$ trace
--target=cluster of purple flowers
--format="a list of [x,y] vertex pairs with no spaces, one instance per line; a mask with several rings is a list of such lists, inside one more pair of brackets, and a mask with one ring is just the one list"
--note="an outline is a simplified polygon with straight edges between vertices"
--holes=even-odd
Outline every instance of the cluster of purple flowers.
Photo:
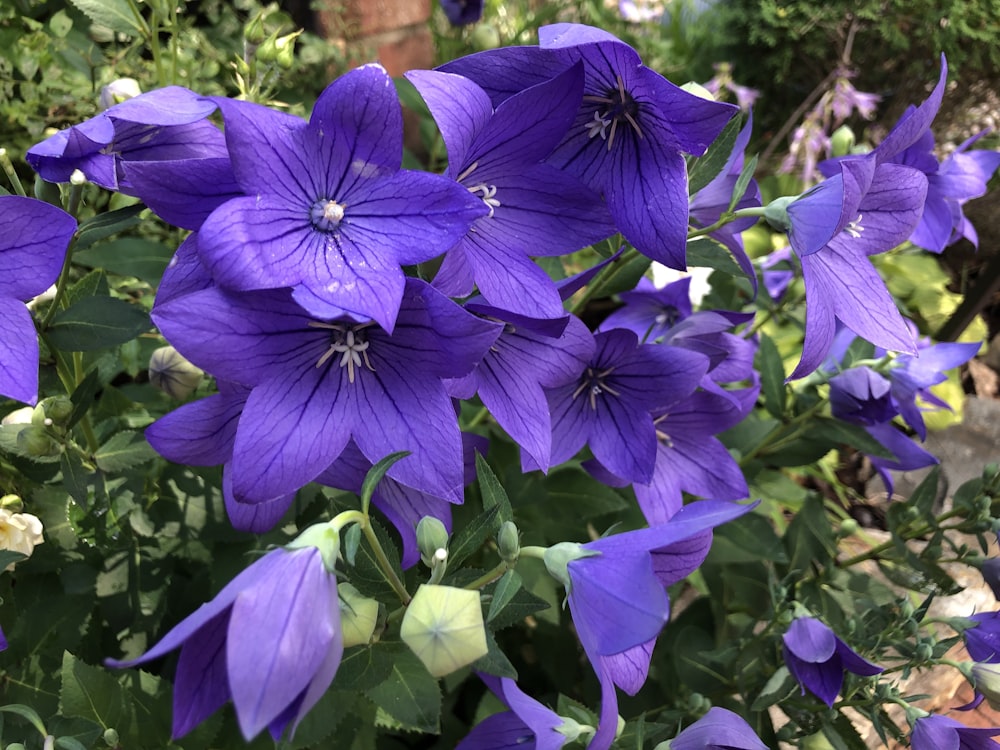
[[[699,567],[709,549],[713,527],[747,513],[748,486],[737,464],[715,435],[740,422],[754,406],[759,390],[752,340],[732,332],[750,316],[721,311],[692,312],[685,281],[658,290],[645,283],[622,296],[623,307],[592,331],[564,305],[591,274],[556,283],[534,259],[566,255],[620,232],[646,258],[683,270],[690,225],[710,228],[730,208],[759,208],[761,195],[752,182],[736,197],[749,122],[719,175],[691,197],[685,155],[702,156],[738,110],[680,89],[643,64],[634,49],[597,28],[561,23],[540,30],[540,45],[491,50],[408,76],[426,102],[445,140],[449,166],[443,176],[402,169],[402,116],[392,81],[378,64],[344,74],[321,94],[308,121],[245,101],[202,97],[175,86],[128,100],[31,148],[27,159],[46,180],[63,181],[78,172],[95,184],[137,196],[164,219],[191,232],[163,277],[152,319],[175,349],[216,379],[220,393],[182,407],[147,429],[149,442],[169,460],[223,466],[225,504],[235,527],[262,533],[278,523],[298,490],[311,481],[356,490],[371,465],[397,450],[409,455],[392,465],[372,499],[403,536],[405,566],[418,560],[415,526],[426,515],[450,525],[450,505],[462,502],[477,439],[461,433],[455,402],[477,396],[520,448],[523,469],[546,471],[590,449],[583,466],[602,482],[633,486],[650,528],[548,549],[545,565],[565,586],[573,622],[602,687],[602,712],[590,748],[609,748],[617,725],[617,687],[634,694],[645,681],[656,637],[670,614],[666,588]],[[332,681],[342,653],[335,576],[315,547],[271,551],[132,665],[180,648],[173,734],[184,734],[230,699],[246,736],[293,727]],[[924,212],[930,170],[909,166],[907,153],[928,129],[943,92],[945,72],[929,101],[908,114],[873,153],[831,164],[828,179],[804,195],[767,210],[801,260],[808,297],[806,344],[794,378],[815,370],[832,346],[836,320],[881,347],[917,354],[912,336],[867,258],[908,238]],[[20,272],[0,281],[0,315],[11,320],[0,341],[0,392],[31,402],[37,392],[37,351],[25,347],[23,302],[54,280],[76,223],[56,209],[31,201],[0,216],[31,216],[38,237],[0,251]],[[838,382],[834,410],[871,428],[899,414],[920,430],[914,398],[927,395],[939,348],[890,370],[888,388],[875,394],[874,371]],[[867,675],[875,670],[830,633],[799,619],[785,640],[789,665],[803,685],[831,704],[845,668]],[[486,683],[511,710],[474,730],[497,746],[531,736],[538,747],[561,747],[566,723],[506,681],[487,677]],[[743,721],[718,708],[674,739],[674,748],[702,748],[717,732],[729,747],[763,747]],[[752,218],[710,231],[753,276],[739,234]],[[254,638],[267,633],[271,661],[261,676]],[[431,280],[407,269],[432,261]],[[683,506],[683,492],[709,499]],[[271,620],[277,609],[291,614],[286,624]],[[206,118],[218,110],[225,132]],[[972,159],[984,175],[990,163]]]

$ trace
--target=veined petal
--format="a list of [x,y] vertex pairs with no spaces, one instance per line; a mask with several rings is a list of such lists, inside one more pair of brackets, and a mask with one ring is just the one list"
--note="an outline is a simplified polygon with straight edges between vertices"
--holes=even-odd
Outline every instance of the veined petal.
[[63,210],[40,200],[13,195],[0,196],[0,266],[4,270],[0,279],[0,295],[24,302],[43,292],[57,280],[70,241],[76,229],[76,220]]
[[528,316],[538,318],[556,318],[564,316],[565,312],[560,295],[552,279],[522,251],[514,248],[501,237],[494,237],[493,227],[486,226],[484,230],[471,233],[462,241],[462,247],[471,266],[479,291],[490,304],[506,309],[516,309]]
[[178,660],[174,681],[172,739],[183,737],[228,701],[231,697],[227,667],[225,641],[230,619],[230,610],[226,609],[215,616],[198,629],[197,636],[185,641]]
[[229,397],[218,394],[181,406],[147,427],[144,434],[147,440],[156,451],[173,462],[202,466],[210,466],[223,463],[230,458],[238,422],[248,390],[240,388],[240,393]]
[[404,74],[417,90],[426,103],[444,139],[448,155],[448,176],[455,178],[467,165],[466,158],[477,135],[485,128],[493,114],[493,107],[489,97],[475,82],[460,75],[438,71],[414,70]]
[[170,161],[129,161],[123,164],[124,175],[130,186],[130,192],[138,197],[158,215],[170,224],[186,229],[197,230],[214,209],[231,199],[244,195],[236,182],[229,158],[212,157],[200,159],[185,159]]
[[647,679],[652,653],[656,641],[655,637],[646,643],[635,646],[617,654],[603,655],[601,661],[616,685],[630,695],[635,695],[642,687]]
[[39,349],[37,335],[31,315],[24,303],[19,300],[0,295],[0,395],[30,404],[36,403],[38,394]]
[[652,417],[647,411],[641,411],[617,397],[605,396],[600,400],[596,418],[598,422],[589,437],[589,444],[596,458],[613,473],[630,481],[644,483],[649,481],[652,477],[656,456],[656,437]]
[[231,524],[236,530],[257,534],[262,534],[271,530],[275,527],[291,506],[295,499],[295,493],[280,496],[271,500],[254,503],[241,502],[233,493],[232,482],[232,470],[227,464],[223,469],[223,495],[227,516]]
[[906,149],[917,141],[929,128],[941,105],[947,81],[947,61],[942,53],[941,58],[941,71],[939,80],[928,98],[920,105],[903,116],[892,130],[872,153],[880,164]]
[[511,96],[529,87],[549,80],[565,70],[573,63],[560,51],[542,49],[536,46],[511,46],[476,53],[448,62],[437,70],[464,76],[474,81],[486,91],[495,107]]

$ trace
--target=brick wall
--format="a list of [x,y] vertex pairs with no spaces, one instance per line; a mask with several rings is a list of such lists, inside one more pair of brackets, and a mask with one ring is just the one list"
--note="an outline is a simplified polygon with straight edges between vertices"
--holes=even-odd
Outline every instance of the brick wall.
[[343,41],[352,64],[378,61],[386,68],[391,76],[398,76],[410,69],[431,67],[434,59],[433,43],[427,24],[432,8],[432,0],[323,0],[316,12],[319,33],[330,39]]

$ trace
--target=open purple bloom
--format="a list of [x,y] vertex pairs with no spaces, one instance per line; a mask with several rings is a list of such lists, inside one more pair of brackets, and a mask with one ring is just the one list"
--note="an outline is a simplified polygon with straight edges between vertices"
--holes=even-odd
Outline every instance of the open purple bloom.
[[198,230],[213,211],[228,200],[244,195],[237,181],[228,154],[218,156],[150,161],[130,160],[122,164],[122,171],[130,187],[130,193],[138,197],[163,220],[180,228]]
[[633,290],[624,292],[619,295],[624,305],[606,317],[600,326],[604,329],[621,328],[633,331],[643,343],[659,341],[676,323],[689,317],[693,312],[690,294],[691,277],[688,276],[657,289],[651,279],[643,275]]
[[865,426],[866,431],[893,454],[894,458],[890,459],[877,456],[869,456],[872,465],[882,480],[890,497],[894,490],[894,482],[891,471],[908,471],[938,464],[939,459],[921,447],[909,436],[890,422]]
[[368,461],[376,462],[393,451],[408,450],[413,454],[393,465],[388,474],[407,486],[455,502],[461,502],[464,479],[461,438],[454,409],[442,380],[466,375],[473,368],[498,335],[500,325],[475,318],[423,282],[408,279],[396,327],[391,334],[371,322],[357,323],[350,319],[320,320],[297,305],[288,289],[235,294],[213,287],[176,298],[154,308],[154,318],[166,338],[191,361],[217,377],[252,388],[237,424],[232,461],[233,492],[241,502],[260,503],[293,492],[325,471],[352,439]]
[[608,748],[613,740],[617,726],[617,686],[634,695],[645,681],[655,640],[669,616],[670,605],[666,587],[684,578],[702,563],[711,545],[713,528],[744,514],[753,508],[722,501],[700,501],[684,507],[664,525],[613,535],[581,545],[566,543],[550,548],[544,557],[549,572],[566,586],[570,611],[582,645],[601,682],[602,702],[599,727],[589,747]]
[[806,688],[830,707],[842,687],[845,670],[861,676],[871,676],[883,672],[882,668],[862,658],[837,636],[827,625],[812,617],[800,617],[793,621],[783,637],[783,651],[786,665],[801,687],[804,696]]
[[767,750],[767,746],[759,738],[745,719],[731,711],[717,706],[711,708],[704,716],[678,734],[670,743],[671,750]]
[[481,200],[454,182],[438,175],[400,170],[402,154],[402,115],[391,79],[380,65],[367,65],[347,73],[327,87],[316,102],[309,122],[249,102],[215,99],[224,116],[226,140],[236,180],[245,195],[223,203],[202,223],[197,250],[215,280],[224,287],[241,290],[293,287],[295,300],[316,316],[328,319],[347,315],[361,321],[372,319],[391,332],[405,288],[401,266],[430,260],[454,245],[487,209]]
[[969,619],[976,621],[977,625],[962,632],[967,650],[975,662],[1000,663],[1000,612],[985,612],[971,615]]
[[155,660],[178,648],[180,652],[174,686],[173,738],[182,737],[228,701],[232,700],[241,731],[248,741],[267,728],[277,740],[288,726],[295,727],[329,687],[339,665],[343,649],[336,578],[317,547],[310,546],[294,549],[278,548],[261,557],[224,587],[211,602],[203,605],[166,634],[157,645],[138,658],[126,661],[107,660],[110,667],[129,667]]
[[612,220],[599,195],[571,175],[542,162],[566,133],[580,104],[583,87],[583,66],[577,64],[551,80],[527,88],[493,108],[488,94],[471,80],[452,74],[435,71],[412,71],[406,75],[426,101],[440,129],[449,153],[447,175],[484,201],[489,213],[477,219],[468,233],[448,253],[433,284],[451,297],[470,294],[473,280],[488,303],[530,317],[547,318],[564,316],[562,301],[550,277],[529,257],[563,255],[608,237],[615,231]]
[[1000,750],[1000,744],[990,738],[1000,733],[1000,728],[970,728],[948,717],[933,714],[916,719],[913,726],[910,743],[912,750]]
[[24,303],[45,291],[58,278],[68,246],[76,229],[76,220],[61,209],[38,200],[14,195],[0,196],[0,395],[31,404],[37,401],[39,348],[35,327],[30,313]]
[[677,402],[694,391],[708,367],[707,357],[678,347],[656,344],[640,345],[635,333],[622,329],[596,333],[594,354],[580,377],[565,385],[547,390],[553,433],[550,465],[556,465],[573,457],[585,444],[589,444],[595,458],[614,474],[628,481],[649,483],[654,469],[657,443],[652,413],[656,409]]
[[51,182],[68,182],[74,170],[80,170],[88,180],[107,189],[131,193],[131,186],[123,170],[123,164],[129,161],[152,161],[215,157],[226,158],[224,138],[218,128],[206,119],[216,108],[214,103],[185,88],[170,86],[142,94],[111,107],[93,118],[57,133],[27,150],[25,159],[42,178]]
[[495,695],[507,706],[509,710],[489,716],[473,728],[467,736],[457,745],[456,750],[559,750],[570,738],[557,730],[565,723],[563,718],[523,692],[512,679],[480,673],[479,676]]
[[556,24],[539,29],[540,47],[514,47],[492,50],[448,63],[441,69],[470,77],[486,89],[495,104],[520,90],[552,78],[579,61],[584,64],[584,99],[571,128],[547,161],[575,175],[604,196],[618,229],[644,255],[674,268],[685,269],[688,204],[686,167],[682,153],[702,156],[736,111],[736,106],[704,100],[677,87],[641,63],[638,52],[606,31],[578,24]]

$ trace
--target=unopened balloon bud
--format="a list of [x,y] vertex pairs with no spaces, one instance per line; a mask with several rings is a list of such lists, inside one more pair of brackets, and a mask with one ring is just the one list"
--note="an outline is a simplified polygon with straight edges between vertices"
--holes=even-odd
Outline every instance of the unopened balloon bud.
[[497,542],[500,556],[503,561],[509,564],[515,563],[519,556],[520,551],[519,536],[519,532],[516,525],[512,521],[507,521],[502,524],[498,533]]
[[0,424],[7,425],[31,424],[32,422],[34,407],[26,406],[15,410],[6,415],[0,420]]
[[53,424],[64,425],[73,412],[74,406],[70,398],[63,396],[54,396],[42,400],[39,405],[43,412],[46,426]]
[[341,628],[343,636],[343,644],[345,648],[357,645],[369,645],[377,623],[379,604],[376,600],[362,596],[355,587],[348,583],[338,583],[337,587],[339,599]]
[[118,746],[120,738],[118,732],[113,728],[107,728],[103,735],[103,740],[108,747],[114,748]]
[[568,570],[568,565],[575,560],[600,554],[594,551],[586,550],[581,544],[570,542],[562,542],[547,548],[544,553],[543,560],[547,570],[555,579],[564,585],[568,592],[571,582]]
[[0,509],[6,510],[12,513],[19,513],[23,508],[23,501],[20,496],[13,494],[9,494],[0,497]]
[[102,87],[100,95],[100,105],[104,110],[122,102],[140,95],[142,92],[138,81],[132,78],[120,78]]
[[443,522],[432,516],[425,516],[418,522],[416,530],[417,542],[422,562],[428,567],[433,569],[436,563],[440,565],[440,559],[438,555],[439,550],[447,550],[449,539],[449,534]]
[[150,358],[148,371],[151,384],[171,397],[180,400],[187,398],[197,389],[204,377],[204,372],[184,358],[179,352],[171,346],[164,346],[155,350]]
[[971,679],[977,691],[982,694],[989,705],[996,710],[1000,710],[1000,664],[982,663],[974,663],[971,668]]
[[319,550],[327,571],[332,574],[335,569],[335,564],[339,554],[340,538],[338,529],[328,523],[318,523],[308,527],[297,537],[291,542],[284,546],[288,549],[298,549],[308,547],[314,547]]
[[856,142],[856,138],[852,129],[846,125],[842,125],[835,130],[830,139],[831,152],[833,157],[839,157],[848,155],[852,153]]
[[493,25],[486,23],[481,23],[476,26],[471,35],[471,42],[473,47],[478,51],[493,49],[501,46],[501,38],[498,30]]
[[400,636],[434,677],[442,677],[476,661],[488,653],[488,648],[479,591],[439,585],[422,584],[408,606],[400,628]]
[[61,449],[59,443],[54,440],[45,427],[32,424],[20,430],[17,435],[17,448],[24,455],[35,458],[49,457],[58,455]]
[[275,62],[278,52],[276,45],[279,33],[275,31],[261,42],[258,46],[255,53],[256,58],[261,62],[266,63],[271,63]]

